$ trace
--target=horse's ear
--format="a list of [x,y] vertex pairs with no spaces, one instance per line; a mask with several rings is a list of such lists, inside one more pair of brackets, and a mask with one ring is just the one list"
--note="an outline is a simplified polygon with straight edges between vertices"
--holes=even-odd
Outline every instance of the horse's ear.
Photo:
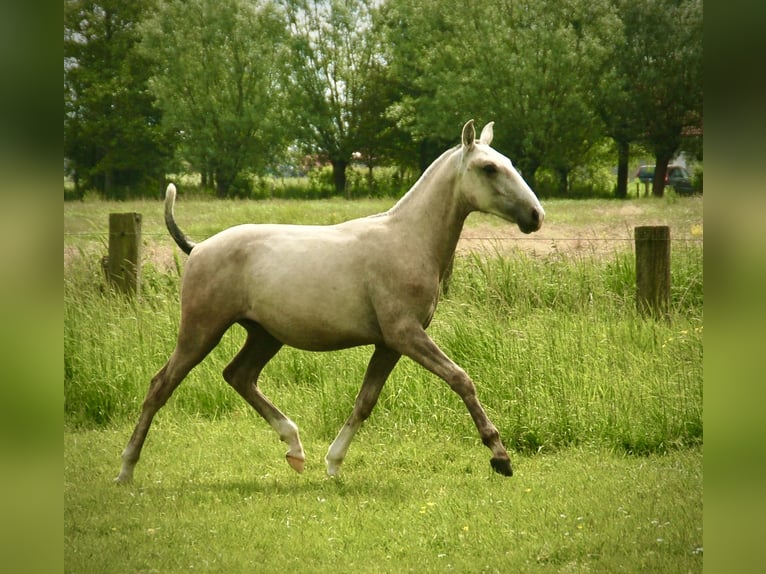
[[475,135],[474,120],[470,119],[464,126],[462,132],[462,143],[464,147],[469,149],[473,147],[475,140]]
[[493,129],[494,121],[493,121],[486,124],[482,130],[479,142],[486,145],[490,145],[493,139]]

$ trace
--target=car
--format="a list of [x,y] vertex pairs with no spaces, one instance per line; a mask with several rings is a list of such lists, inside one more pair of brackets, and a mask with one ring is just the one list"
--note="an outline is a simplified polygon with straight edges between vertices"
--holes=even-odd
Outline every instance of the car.
[[691,180],[691,177],[687,169],[682,166],[674,165],[669,165],[666,174],[665,181],[666,185],[672,187],[676,193],[683,195],[689,195],[694,194],[695,190]]
[[[694,193],[694,188],[692,184],[690,175],[687,169],[680,165],[670,164],[667,169],[665,179],[665,185],[673,188],[675,192],[681,195],[690,195]],[[655,168],[655,165],[642,165],[637,169],[636,177],[643,183],[648,185],[653,181]]]
[[641,183],[647,184],[653,181],[655,165],[641,165],[638,169],[636,174],[636,178],[638,178]]

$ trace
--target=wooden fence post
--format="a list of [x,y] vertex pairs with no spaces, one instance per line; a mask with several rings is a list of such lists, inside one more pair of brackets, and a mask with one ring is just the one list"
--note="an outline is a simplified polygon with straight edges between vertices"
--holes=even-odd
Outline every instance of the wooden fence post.
[[141,266],[141,230],[142,216],[138,213],[109,213],[109,248],[107,267],[107,275],[111,283],[124,293],[140,295]]
[[666,226],[641,226],[635,228],[636,268],[637,306],[640,312],[659,317],[667,317],[670,306],[670,228]]

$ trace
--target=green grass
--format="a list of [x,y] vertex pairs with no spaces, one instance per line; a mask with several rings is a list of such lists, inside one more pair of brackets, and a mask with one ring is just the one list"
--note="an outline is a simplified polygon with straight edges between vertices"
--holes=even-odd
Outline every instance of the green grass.
[[[701,253],[673,257],[675,275],[686,280],[675,283],[672,321],[655,321],[641,317],[635,310],[627,253],[612,259],[533,259],[518,253],[515,257],[468,256],[458,258],[449,296],[442,302],[429,332],[442,348],[472,375],[491,417],[499,422],[505,441],[514,449],[531,451],[592,443],[633,452],[655,452],[702,442],[702,296]],[[80,427],[97,427],[134,419],[152,374],[164,363],[173,348],[179,313],[177,276],[147,270],[143,297],[138,302],[109,294],[96,272],[72,263],[65,283],[65,407],[68,424]],[[326,440],[332,437],[345,419],[361,382],[370,348],[360,348],[322,355],[285,348],[265,369],[260,386],[291,415],[303,405],[311,408],[294,415],[299,425],[318,429]],[[444,383],[405,358],[393,373],[377,407],[388,425],[429,424],[465,437],[475,432],[463,405]],[[244,331],[235,326],[211,355],[193,371],[164,410],[214,418],[245,408],[239,396],[224,383],[220,374],[243,341]]]
[[[617,240],[612,251],[593,253],[561,249],[539,256],[518,248],[464,252],[457,258],[448,296],[440,304],[429,334],[475,379],[481,400],[509,448],[516,475],[508,480],[490,473],[489,457],[460,399],[442,382],[405,358],[394,371],[373,414],[352,445],[339,479],[325,479],[322,456],[350,411],[370,354],[369,347],[322,354],[285,349],[266,367],[260,383],[265,393],[299,425],[308,457],[306,474],[296,476],[284,461],[284,444],[223,381],[220,373],[244,339],[237,326],[189,376],[158,415],[137,468],[135,486],[120,489],[111,484],[149,382],[173,349],[178,324],[180,256],[169,267],[150,257],[144,268],[143,296],[133,301],[109,292],[98,266],[103,230],[109,211],[138,211],[144,214],[145,249],[149,253],[170,242],[162,228],[160,202],[65,204],[64,375],[65,415],[65,572],[288,571],[652,572],[701,572],[703,289],[700,198],[671,201],[547,201],[547,221],[556,233],[599,236],[605,220],[612,230],[653,222],[670,223],[674,238],[694,237],[673,243],[671,313],[668,322],[644,318],[635,311],[635,274],[629,241]],[[196,200],[176,210],[183,228],[196,239],[243,220],[329,223],[386,209],[391,201],[217,202]],[[489,220],[472,216],[467,225],[485,226]]]
[[413,427],[389,436],[372,427],[360,431],[342,476],[333,480],[325,477],[321,458],[327,445],[308,429],[304,436],[308,457],[306,473],[295,475],[282,458],[283,447],[253,416],[244,415],[214,422],[191,419],[158,422],[150,437],[136,486],[114,487],[115,457],[130,429],[126,426],[65,435],[65,571],[74,572],[504,572],[700,572],[702,568],[702,451],[694,448],[660,456],[632,457],[592,448],[579,448],[548,455],[515,456],[516,475],[509,479],[493,474],[475,442]]

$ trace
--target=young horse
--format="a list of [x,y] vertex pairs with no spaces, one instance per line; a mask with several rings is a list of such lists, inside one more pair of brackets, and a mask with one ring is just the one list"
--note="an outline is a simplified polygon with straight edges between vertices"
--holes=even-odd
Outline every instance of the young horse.
[[229,228],[197,244],[188,240],[175,223],[173,213],[176,190],[172,183],[166,188],[165,219],[172,237],[189,256],[182,283],[180,326],[176,348],[163,368],[153,377],[137,425],[122,455],[122,468],[116,482],[130,482],[153,417],[192,368],[215,347],[227,329],[237,322],[248,331],[243,348],[223,371],[224,379],[269,423],[289,447],[285,457],[294,470],[303,472],[305,457],[297,426],[264,396],[256,383],[263,368],[284,344],[309,351],[328,351],[362,345],[374,345],[374,350],[352,412],[328,450],[325,460],[329,476],[337,474],[355,433],[370,414],[387,378],[403,354],[443,379],[462,398],[485,445],[492,451],[491,465],[497,473],[512,475],[510,460],[497,431],[478,400],[474,384],[467,374],[444,354],[425,332],[436,309],[440,281],[455,251],[464,220],[470,212],[478,210],[515,222],[524,234],[540,229],[545,214],[536,196],[513,167],[510,160],[490,147],[493,123],[486,124],[477,142],[472,119],[462,129],[462,144],[442,154],[395,206],[385,213],[330,226],[277,225],[241,225]]

